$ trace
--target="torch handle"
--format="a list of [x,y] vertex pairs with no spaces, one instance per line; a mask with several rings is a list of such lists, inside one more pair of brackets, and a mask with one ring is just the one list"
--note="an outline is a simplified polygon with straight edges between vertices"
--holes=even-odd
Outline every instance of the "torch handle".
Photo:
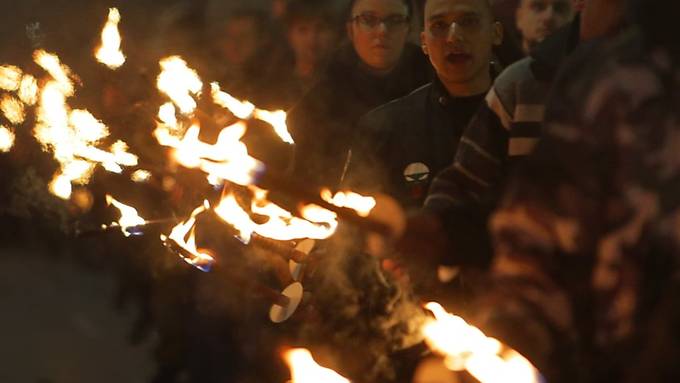
[[287,260],[291,260],[297,263],[302,263],[306,261],[307,254],[294,248],[292,243],[288,242],[288,243],[275,240],[261,236],[257,234],[252,234],[250,243],[254,246],[270,251],[282,257]]

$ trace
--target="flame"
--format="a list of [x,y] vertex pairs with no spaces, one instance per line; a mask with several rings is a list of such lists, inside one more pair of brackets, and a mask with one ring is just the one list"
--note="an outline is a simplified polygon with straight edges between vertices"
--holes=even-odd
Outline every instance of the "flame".
[[75,91],[73,80],[78,79],[72,73],[69,67],[62,64],[58,56],[47,52],[43,50],[38,50],[34,52],[34,61],[41,67],[50,74],[50,75],[55,81],[64,97],[69,97],[73,95]]
[[0,101],[0,109],[4,115],[12,124],[17,125],[23,123],[25,118],[25,113],[24,104],[18,99],[12,96],[8,95],[4,95]]
[[270,124],[273,128],[276,134],[285,142],[289,144],[294,144],[294,140],[288,131],[286,122],[287,114],[283,110],[271,111],[255,109],[254,113],[254,117],[258,119],[266,122]]
[[192,95],[199,95],[201,91],[203,84],[196,71],[188,67],[187,63],[180,56],[171,56],[161,60],[160,63],[162,70],[157,79],[157,88],[167,95],[180,110],[182,114],[189,115],[194,111],[197,105]]
[[16,66],[8,65],[2,65],[0,68],[0,89],[10,91],[14,91],[19,88],[22,76],[22,70]]
[[269,218],[265,223],[258,224],[253,221],[250,216],[238,203],[234,195],[230,192],[223,197],[214,211],[222,220],[236,228],[239,233],[239,240],[248,244],[253,233],[269,238],[282,241],[305,238],[320,239],[325,239],[331,236],[337,228],[337,222],[335,214],[326,210],[321,209],[331,214],[314,216],[314,220],[303,219],[293,216],[290,212],[267,200],[267,191],[251,186],[250,189],[254,194],[251,206],[251,212]]
[[71,179],[67,176],[62,174],[55,176],[48,186],[51,193],[62,199],[67,199],[71,197],[72,191]]
[[116,69],[125,63],[125,57],[120,49],[121,43],[121,37],[118,28],[118,24],[121,18],[120,14],[117,8],[110,8],[107,21],[102,31],[101,36],[102,44],[97,50],[95,55],[98,61],[112,69]]
[[211,85],[211,91],[213,100],[216,104],[229,110],[237,118],[245,120],[253,117],[266,122],[271,125],[277,135],[286,143],[293,144],[294,140],[288,131],[286,123],[286,114],[283,110],[272,111],[264,110],[256,108],[255,105],[247,101],[242,101],[221,90],[218,83],[214,82]]
[[0,125],[0,152],[9,152],[13,146],[15,141],[15,134],[10,130],[4,126]]
[[329,189],[323,189],[320,194],[322,199],[336,206],[348,208],[355,210],[357,214],[363,217],[367,217],[376,205],[376,202],[374,198],[365,196],[352,192],[337,192],[334,196]]
[[194,123],[180,140],[165,129],[157,129],[155,133],[158,140],[162,145],[171,147],[175,149],[174,158],[183,166],[190,168],[199,168],[210,176],[213,181],[217,178],[241,185],[250,185],[264,167],[262,163],[248,155],[246,144],[240,141],[247,128],[243,122],[238,122],[233,125],[222,130],[219,135],[215,144],[209,144],[199,140],[200,127]]
[[432,350],[445,356],[445,361],[448,368],[455,371],[466,370],[482,383],[520,382],[539,382],[539,374],[532,364],[517,352],[506,348],[498,340],[488,337],[479,329],[466,323],[462,318],[448,313],[437,303],[432,302],[424,306],[434,314],[435,318],[428,321],[422,329],[427,343]]
[[112,145],[110,153],[95,146],[110,134],[108,128],[86,110],[71,110],[66,101],[73,93],[73,84],[70,79],[71,75],[67,67],[60,65],[58,57],[39,51],[35,55],[37,62],[50,73],[54,79],[47,82],[41,90],[34,131],[34,135],[46,151],[51,149],[55,158],[60,164],[60,169],[51,182],[50,191],[64,200],[70,197],[72,187],[66,183],[87,183],[95,167],[95,163],[101,163],[106,170],[120,173],[123,166],[135,166],[138,160],[136,156],[127,152],[127,146],[122,142],[117,142]]
[[213,101],[218,105],[227,109],[235,116],[240,119],[247,119],[251,117],[256,109],[254,105],[247,101],[240,101],[229,94],[221,90],[219,84],[214,81],[211,85],[211,90]]
[[323,367],[317,364],[308,350],[304,349],[292,349],[284,353],[284,358],[291,371],[291,375],[292,383],[350,383],[350,381],[331,369]]
[[131,235],[128,229],[146,224],[146,220],[139,216],[137,210],[130,206],[124,204],[118,201],[111,196],[107,194],[106,197],[107,205],[112,205],[120,211],[121,215],[120,219],[117,222],[121,229],[121,230],[126,237]]
[[209,271],[215,259],[208,254],[197,249],[195,242],[195,228],[197,216],[210,208],[209,204],[206,200],[203,205],[196,208],[191,214],[190,218],[186,221],[175,226],[171,231],[170,236],[160,235],[161,240],[165,242],[169,239],[173,240],[176,244],[185,250],[188,254],[179,254],[189,264],[203,271]]
[[37,102],[38,98],[38,92],[39,90],[37,80],[35,77],[29,74],[25,74],[22,78],[18,91],[18,95],[21,101],[28,105],[33,105]]
[[140,183],[148,182],[151,178],[152,176],[151,172],[147,171],[148,170],[139,169],[132,173],[131,177],[130,177],[133,182]]

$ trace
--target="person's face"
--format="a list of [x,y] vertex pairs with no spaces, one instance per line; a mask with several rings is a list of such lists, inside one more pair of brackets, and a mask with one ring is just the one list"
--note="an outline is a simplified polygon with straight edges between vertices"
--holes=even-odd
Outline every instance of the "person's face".
[[325,59],[334,45],[335,35],[332,28],[320,19],[297,20],[288,28],[288,41],[295,55],[296,62],[302,62],[311,66],[314,66]]
[[494,22],[489,9],[484,0],[427,0],[424,12],[424,30],[421,34],[421,40],[424,51],[428,56],[439,78],[446,84],[457,84],[458,87],[475,84],[480,78],[488,76],[493,46],[501,43],[502,37],[502,29],[499,23]]
[[546,37],[554,31],[569,22],[573,16],[572,0],[521,0],[516,12],[516,25],[522,36],[525,48],[530,47],[540,42]]
[[360,59],[368,66],[378,72],[385,72],[391,70],[398,62],[405,46],[409,28],[408,9],[402,0],[358,0],[353,7],[350,20],[347,24],[348,35]]
[[236,66],[244,65],[248,60],[252,58],[257,51],[260,43],[260,34],[257,30],[256,22],[249,18],[237,18],[232,20],[225,26],[223,34],[220,38],[220,42],[218,50],[224,60],[229,64]]

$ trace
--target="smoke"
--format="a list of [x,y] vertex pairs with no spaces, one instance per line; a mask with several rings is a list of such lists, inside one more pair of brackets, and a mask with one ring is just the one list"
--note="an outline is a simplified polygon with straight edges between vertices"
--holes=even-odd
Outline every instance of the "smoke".
[[361,236],[354,227],[341,227],[336,235],[326,245],[326,252],[320,260],[307,288],[311,291],[316,318],[305,323],[301,331],[301,338],[322,361],[324,357],[331,359],[325,362],[349,378],[359,382],[374,382],[395,381],[399,374],[394,358],[395,354],[420,342],[421,338],[417,329],[424,319],[423,313],[409,288],[399,283],[380,268],[380,260],[361,252],[361,241],[352,240]]

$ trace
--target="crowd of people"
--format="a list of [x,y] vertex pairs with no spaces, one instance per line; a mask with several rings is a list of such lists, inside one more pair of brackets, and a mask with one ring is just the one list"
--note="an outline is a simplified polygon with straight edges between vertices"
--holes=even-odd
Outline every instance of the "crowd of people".
[[[383,273],[420,297],[456,297],[457,306],[472,322],[528,357],[549,382],[680,382],[680,308],[674,296],[680,287],[680,199],[676,190],[680,180],[678,120],[680,79],[677,20],[680,6],[676,0],[286,0],[230,7],[226,14],[204,15],[203,46],[191,50],[198,68],[232,94],[267,109],[284,109],[295,146],[276,149],[255,139],[253,149],[284,174],[305,185],[388,195],[407,212],[406,230],[388,239],[379,253],[368,249],[364,257],[382,260]],[[265,358],[275,360],[275,350],[265,344],[275,329],[258,319],[263,310],[244,306],[249,297],[234,298],[229,302],[204,302],[201,291],[228,289],[220,273],[200,279],[167,265],[167,261],[152,258],[118,267],[127,279],[120,296],[133,295],[142,308],[139,333],[154,325],[159,337],[157,382],[261,381],[276,378],[283,367],[250,371]],[[164,196],[155,202],[159,211],[196,191],[187,189],[182,196]],[[137,242],[140,260],[159,250],[151,244]],[[443,267],[457,270],[454,278],[440,278]],[[393,379],[410,381],[409,371]],[[123,251],[121,242],[108,251]]]

